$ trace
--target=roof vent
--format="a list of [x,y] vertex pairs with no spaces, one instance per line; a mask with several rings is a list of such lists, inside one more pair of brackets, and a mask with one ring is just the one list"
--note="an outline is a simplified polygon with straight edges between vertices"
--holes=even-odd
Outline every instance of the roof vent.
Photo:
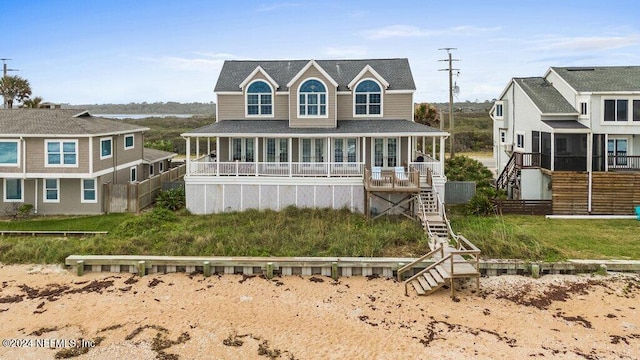
[[595,71],[595,68],[566,68],[566,70],[571,72],[578,71]]

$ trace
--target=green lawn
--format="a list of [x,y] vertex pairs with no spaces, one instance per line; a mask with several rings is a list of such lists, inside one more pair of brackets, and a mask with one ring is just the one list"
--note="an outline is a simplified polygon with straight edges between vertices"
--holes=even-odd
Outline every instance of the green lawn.
[[[69,254],[134,254],[157,255],[250,256],[385,256],[416,257],[428,251],[427,241],[416,221],[383,218],[369,223],[362,215],[342,210],[288,208],[280,212],[251,210],[246,212],[201,216],[178,213],[150,211],[142,215],[124,214],[112,214],[101,216],[38,218],[30,220],[0,222],[0,230],[82,230],[109,231],[109,235],[85,237],[28,237],[10,236],[0,237],[0,263],[62,263]],[[571,258],[594,259],[640,259],[640,222],[633,220],[548,220],[541,216],[480,217],[451,215],[453,229],[467,237],[481,249],[485,258],[512,258],[553,261]]]

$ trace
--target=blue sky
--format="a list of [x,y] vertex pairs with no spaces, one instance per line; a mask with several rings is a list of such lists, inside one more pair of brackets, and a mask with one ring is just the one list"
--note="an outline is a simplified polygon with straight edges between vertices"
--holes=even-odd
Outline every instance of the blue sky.
[[542,76],[549,66],[640,65],[640,11],[635,1],[545,1],[375,1],[284,1],[110,0],[28,1],[19,3],[0,0],[0,57],[14,59],[7,66],[21,71],[14,73],[30,80],[33,94],[51,102],[79,104],[172,101],[215,101],[213,89],[223,61],[227,59],[323,59],[346,58],[409,58],[417,88],[415,101],[447,102],[448,98],[448,78],[446,72],[437,71],[448,65],[437,61],[448,56],[438,48],[455,46],[454,57],[461,60],[454,65],[461,70],[456,82],[460,88],[459,101],[482,101],[497,98],[511,77]]

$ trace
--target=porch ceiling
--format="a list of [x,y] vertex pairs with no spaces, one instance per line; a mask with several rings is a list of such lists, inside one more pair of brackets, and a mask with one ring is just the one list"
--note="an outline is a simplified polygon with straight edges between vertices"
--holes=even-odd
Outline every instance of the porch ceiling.
[[370,136],[426,136],[431,137],[448,136],[448,133],[432,127],[405,120],[338,120],[336,128],[290,128],[288,120],[227,120],[218,122],[181,134],[182,136],[195,137],[210,137],[223,136],[246,137],[262,137],[266,135],[273,137],[315,137],[319,136],[340,137],[355,136],[353,137]]

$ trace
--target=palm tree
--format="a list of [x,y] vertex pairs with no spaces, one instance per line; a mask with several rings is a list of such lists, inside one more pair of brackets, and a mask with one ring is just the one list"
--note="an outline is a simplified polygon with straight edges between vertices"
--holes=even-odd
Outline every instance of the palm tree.
[[421,103],[416,106],[414,116],[414,120],[418,123],[430,126],[434,126],[439,124],[440,120],[438,117],[438,111],[436,107],[430,104],[426,103]]
[[32,93],[28,80],[25,79],[18,76],[4,76],[0,81],[0,93],[4,98],[10,110],[13,106],[14,99],[20,102],[24,102]]
[[24,100],[23,103],[22,107],[25,108],[39,108],[41,103],[42,103],[43,99],[42,97],[36,96],[36,97]]

